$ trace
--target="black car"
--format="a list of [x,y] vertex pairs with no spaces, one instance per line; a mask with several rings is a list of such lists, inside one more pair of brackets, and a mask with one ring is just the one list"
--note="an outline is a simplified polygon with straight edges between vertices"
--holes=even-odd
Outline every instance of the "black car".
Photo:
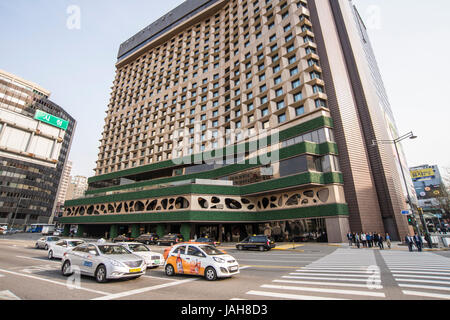
[[120,235],[112,239],[113,243],[118,242],[130,242],[134,241],[134,239],[130,237],[128,237],[124,235]]
[[148,234],[143,234],[136,238],[135,241],[138,242],[145,244],[156,244],[158,239],[159,239],[158,235],[155,233],[146,233]]
[[269,237],[264,235],[253,235],[255,236],[250,236],[246,238],[242,241],[236,244],[236,248],[239,250],[248,249],[257,249],[261,251],[270,250],[276,246],[275,242]]
[[168,245],[172,246],[177,243],[181,242],[185,241],[184,240],[181,234],[168,234],[162,237],[157,240],[157,244],[158,246],[163,245]]
[[221,242],[215,241],[212,239],[204,237],[200,238],[198,238],[194,241],[196,242],[199,242],[209,244],[215,247],[221,244],[219,243]]

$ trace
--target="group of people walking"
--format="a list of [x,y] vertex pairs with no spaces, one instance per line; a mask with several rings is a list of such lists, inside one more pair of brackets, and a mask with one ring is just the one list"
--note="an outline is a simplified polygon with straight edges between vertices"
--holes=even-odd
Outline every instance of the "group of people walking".
[[423,242],[422,237],[415,233],[415,236],[407,235],[406,234],[405,241],[408,246],[410,252],[414,251],[413,250],[413,246],[416,246],[418,252],[421,252],[423,247]]
[[384,248],[384,240],[389,249],[391,249],[391,239],[389,233],[385,233],[385,237],[380,233],[354,233],[348,232],[347,236],[350,246],[356,245],[359,249],[361,246],[365,247],[370,248],[378,246],[382,251]]

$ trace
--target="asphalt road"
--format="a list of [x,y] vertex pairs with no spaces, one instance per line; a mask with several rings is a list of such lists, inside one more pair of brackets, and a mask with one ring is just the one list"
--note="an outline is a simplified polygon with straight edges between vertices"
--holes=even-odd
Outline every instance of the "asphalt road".
[[[184,276],[167,277],[162,267],[147,271],[146,275],[134,280],[122,280],[99,284],[92,278],[82,276],[78,284],[76,279],[62,276],[60,270],[61,264],[59,260],[48,260],[46,250],[34,249],[34,240],[30,238],[22,240],[5,237],[0,237],[0,300],[12,299],[31,300],[211,300],[301,300],[352,299],[357,300],[388,299],[415,300],[432,299],[445,300],[450,299],[450,252],[432,252],[410,253],[404,250],[352,249],[345,246],[333,246],[325,244],[305,244],[294,249],[290,246],[267,252],[251,251],[239,251],[231,247],[223,246],[226,251],[237,259],[241,268],[240,274],[213,282],[209,282],[200,277]],[[166,247],[150,246],[153,250],[162,253]]]

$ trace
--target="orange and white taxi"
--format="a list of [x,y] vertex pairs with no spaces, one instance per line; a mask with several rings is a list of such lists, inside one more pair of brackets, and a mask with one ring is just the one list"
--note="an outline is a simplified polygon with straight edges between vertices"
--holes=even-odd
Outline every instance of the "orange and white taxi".
[[210,245],[204,244],[187,242],[189,243],[181,243],[174,246],[169,250],[165,252],[165,272],[167,276],[172,276],[176,274],[183,274],[204,276],[207,280],[212,281],[221,278],[230,277],[239,273],[239,265],[235,258],[220,250]]

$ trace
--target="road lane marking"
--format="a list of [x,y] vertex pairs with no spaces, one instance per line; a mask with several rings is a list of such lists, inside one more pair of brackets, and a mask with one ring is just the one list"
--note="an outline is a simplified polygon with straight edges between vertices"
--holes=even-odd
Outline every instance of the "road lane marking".
[[426,289],[433,290],[439,290],[450,291],[450,287],[434,286],[421,285],[411,284],[407,284],[399,283],[400,288],[401,287],[412,288]]
[[432,276],[423,275],[419,275],[413,274],[415,275],[407,274],[393,274],[394,277],[400,277],[398,278],[406,277],[415,278],[432,279],[449,280],[450,280],[450,277]]
[[425,292],[415,291],[403,290],[402,292],[406,295],[410,295],[424,297],[436,298],[443,299],[450,299],[450,295],[438,294]]
[[332,273],[343,273],[360,274],[366,274],[367,276],[367,270],[365,271],[360,270],[356,271],[344,270],[323,269],[312,269],[309,268],[305,269],[300,269],[296,270],[296,271],[308,273],[313,272]]
[[109,294],[102,297],[94,298],[90,300],[110,300],[122,298],[147,292],[165,288],[169,287],[183,284],[198,280],[200,278],[194,278],[196,279],[179,280],[179,281],[163,284],[149,287],[126,291],[124,292],[113,294]]
[[414,279],[396,278],[394,279],[398,282],[412,282],[421,283],[438,284],[444,284],[450,286],[450,281],[444,281],[432,280]]
[[287,263],[304,262],[311,262],[307,260],[300,260],[302,261],[296,260],[287,260],[283,261],[277,260],[272,260],[254,259],[237,259],[240,263],[240,261],[244,261],[267,262]]
[[[65,282],[60,282],[43,278],[38,277],[26,274],[23,274],[7,270],[1,269],[0,270],[2,272],[12,274],[14,275],[42,281],[50,283],[67,287],[67,283]],[[80,287],[73,287],[73,289],[81,290],[90,292],[102,295],[110,295],[110,293],[105,292],[86,288]]]
[[356,290],[349,290],[322,288],[300,287],[290,286],[268,285],[263,285],[260,287],[265,288],[278,289],[285,290],[304,291],[324,293],[340,294],[365,296],[378,297],[384,298],[386,294],[379,292],[362,291]]
[[[350,274],[328,273],[290,273],[290,275],[299,275],[306,276],[310,275],[317,276],[327,276],[346,277],[354,277],[363,278],[367,278],[374,275],[368,275],[367,273],[363,275],[355,274]],[[375,274],[377,274],[376,272]]]
[[450,276],[450,272],[442,272],[424,271],[418,271],[420,270],[414,271],[405,271],[397,269],[393,270],[392,268],[391,270],[392,272],[398,274],[421,274],[428,275],[426,274],[433,275],[446,275]]
[[21,256],[17,256],[15,257],[20,258],[34,260],[43,262],[47,262],[61,264],[61,261],[56,261],[48,259],[35,258],[31,257]]
[[10,291],[8,290],[3,290],[5,291],[0,291],[0,300],[21,300],[21,299]]
[[246,293],[250,295],[262,296],[278,298],[290,299],[299,300],[347,300],[349,299],[335,298],[321,297],[315,296],[297,295],[292,294],[278,293],[271,292],[259,291],[258,291],[253,290]]
[[[367,288],[367,284],[360,284],[346,283],[326,282],[311,281],[291,280],[273,280],[273,282],[281,283],[300,284],[314,285],[327,286],[351,287],[354,287]],[[382,289],[382,287],[377,287],[377,289]]]
[[[345,281],[349,282],[353,281],[358,282],[366,282],[370,279],[369,278],[365,279],[360,279],[350,278],[352,279],[347,278],[343,278],[323,277],[317,277],[299,276],[284,276],[281,278],[294,279],[303,279],[310,280],[308,279],[315,280],[320,280],[339,281]],[[372,280],[381,280],[378,278],[376,278]]]

